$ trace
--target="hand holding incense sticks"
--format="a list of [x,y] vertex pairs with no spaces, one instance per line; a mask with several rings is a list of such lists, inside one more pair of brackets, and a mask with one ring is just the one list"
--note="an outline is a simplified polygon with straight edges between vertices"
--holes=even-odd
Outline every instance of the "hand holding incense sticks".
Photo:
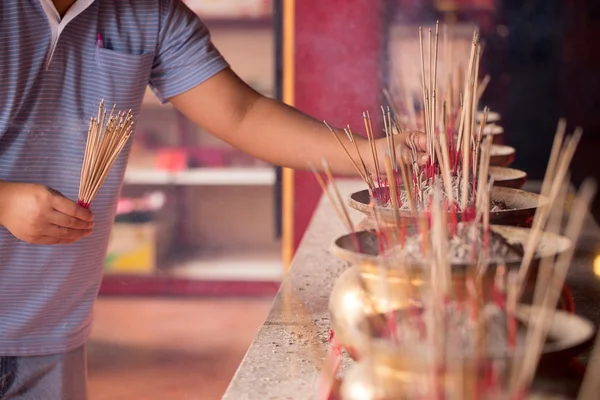
[[0,225],[6,229],[16,238],[24,242],[34,245],[44,245],[67,244],[75,242],[92,233],[94,216],[91,211],[81,208],[74,202],[57,191],[44,185],[19,182],[6,182],[0,181]]
[[109,114],[104,109],[104,100],[99,107],[97,118],[91,118],[88,133],[80,181],[80,185],[78,197],[78,202],[83,208],[88,208],[95,197],[132,133],[133,123],[133,117],[131,111],[115,113],[116,104]]

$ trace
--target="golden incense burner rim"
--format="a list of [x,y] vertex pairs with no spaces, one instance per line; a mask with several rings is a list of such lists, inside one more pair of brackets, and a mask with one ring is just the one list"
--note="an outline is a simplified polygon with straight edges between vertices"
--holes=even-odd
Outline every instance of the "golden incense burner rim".
[[[376,240],[377,236],[374,230],[365,230],[356,232],[356,234],[348,234],[338,237],[331,245],[330,250],[337,258],[355,265],[359,265],[363,273],[379,273],[379,265],[388,265],[391,272],[394,268],[379,254],[367,253],[359,253],[355,248],[353,235],[357,235],[359,242],[364,245],[364,240]],[[564,236],[547,232],[543,232],[541,236],[540,242],[535,260],[547,257],[553,257],[566,251],[571,248],[572,244],[568,238]],[[496,233],[502,235],[510,244],[519,244],[525,246],[532,229],[500,225],[492,225],[490,228]],[[475,263],[465,263],[453,263],[452,267],[466,267],[471,266]],[[518,266],[520,263],[520,259],[513,262],[506,262],[509,266],[513,264]],[[424,264],[414,264],[413,267],[421,269]],[[490,266],[497,265],[495,261],[487,263]]]
[[[517,189],[506,187],[496,186],[491,189],[491,200],[504,202],[509,209],[490,212],[490,220],[492,224],[503,223],[503,219],[510,220],[517,219],[519,223],[512,223],[516,225],[524,223],[534,215],[536,209],[541,205],[547,203],[548,199],[539,194],[525,191],[521,189]],[[348,205],[352,208],[371,217],[373,213],[370,203],[371,201],[371,195],[368,188],[351,194],[348,199]],[[375,206],[377,213],[383,222],[388,222],[393,221],[393,212],[392,208],[379,206]],[[410,210],[399,210],[400,218],[414,223],[414,218]],[[428,213],[428,212],[419,211],[418,218],[426,218]],[[398,188],[404,191],[404,185],[399,185]],[[459,219],[462,213],[458,211],[456,214]]]

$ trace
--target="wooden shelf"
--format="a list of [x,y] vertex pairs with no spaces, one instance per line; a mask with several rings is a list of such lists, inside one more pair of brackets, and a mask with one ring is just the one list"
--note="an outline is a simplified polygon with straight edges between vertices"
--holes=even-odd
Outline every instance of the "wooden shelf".
[[197,168],[174,172],[155,169],[135,168],[126,169],[126,171],[124,183],[132,185],[168,185],[191,186],[197,185],[212,186],[265,186],[274,185],[276,181],[276,176],[275,169],[271,167],[223,168]]

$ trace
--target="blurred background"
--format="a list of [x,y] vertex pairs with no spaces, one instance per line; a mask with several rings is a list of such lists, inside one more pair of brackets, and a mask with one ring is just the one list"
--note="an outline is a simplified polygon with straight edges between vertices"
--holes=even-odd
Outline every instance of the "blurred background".
[[[149,89],[137,126],[135,140],[106,261],[105,276],[95,311],[95,326],[89,346],[90,399],[220,399],[262,322],[320,197],[320,189],[310,173],[284,171],[236,151],[190,123],[170,105],[160,105]],[[439,21],[479,26],[485,46],[481,76],[489,73],[491,80],[481,102],[502,115],[505,143],[518,149],[514,167],[528,172],[530,180],[542,179],[559,117],[566,117],[570,129],[580,125],[585,133],[573,163],[572,180],[576,185],[588,175],[599,177],[600,123],[600,57],[595,40],[600,38],[600,1],[590,0],[186,0],[187,5],[210,27],[213,41],[239,75],[259,92],[287,102],[314,116],[339,126],[361,126],[362,111],[375,110],[384,102],[380,89],[392,86],[400,64],[419,62],[402,50],[403,31]],[[595,205],[596,220],[600,206]]]

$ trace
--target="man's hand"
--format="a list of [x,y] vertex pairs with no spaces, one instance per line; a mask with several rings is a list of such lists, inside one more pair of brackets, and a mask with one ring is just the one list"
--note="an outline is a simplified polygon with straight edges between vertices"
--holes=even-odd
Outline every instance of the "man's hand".
[[[408,132],[402,132],[394,135],[394,144],[396,147],[396,156],[402,155],[403,162],[410,164],[413,160],[413,154],[415,154],[417,163],[421,165],[426,163],[429,157],[427,153],[427,137],[425,133],[416,131],[412,131]],[[380,165],[384,166],[384,158],[387,153],[389,153],[389,147],[387,138],[376,139]]]
[[[406,165],[413,165],[414,160],[420,165],[425,164],[429,158],[427,151],[427,138],[425,133],[414,131],[404,132],[394,135],[395,152],[397,157],[401,155]],[[359,146],[359,150],[367,168],[372,176],[375,176],[376,170],[374,159],[371,150],[370,144],[367,139],[362,137],[359,139],[355,137]],[[380,174],[386,175],[385,162],[386,157],[390,154],[390,144],[387,138],[380,138],[375,141],[378,159],[379,169]]]
[[91,234],[93,225],[93,215],[91,211],[64,197],[60,193],[42,185],[21,183],[4,182],[0,181],[0,224],[6,228],[16,237],[30,244],[66,244],[71,243]]

